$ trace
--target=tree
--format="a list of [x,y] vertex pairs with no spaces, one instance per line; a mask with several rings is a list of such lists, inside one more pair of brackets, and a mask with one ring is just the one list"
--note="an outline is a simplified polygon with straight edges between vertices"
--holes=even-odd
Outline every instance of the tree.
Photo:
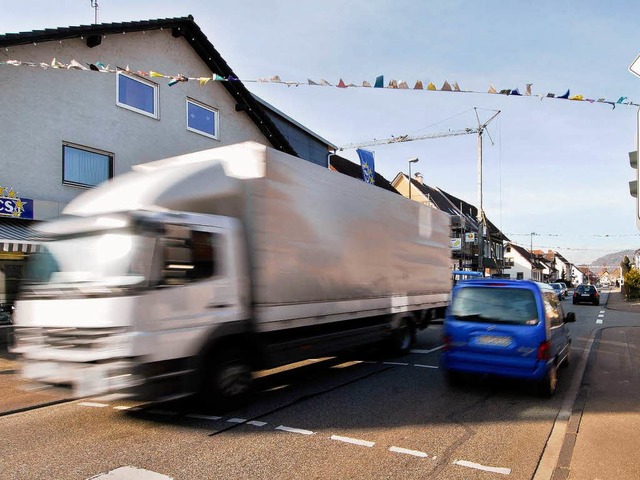
[[621,274],[622,272],[623,278],[626,274],[626,273],[630,271],[632,267],[629,257],[625,255],[622,262],[619,264],[622,270]]
[[625,293],[628,299],[636,297],[640,294],[640,270],[636,268],[631,268],[624,276],[624,281]]

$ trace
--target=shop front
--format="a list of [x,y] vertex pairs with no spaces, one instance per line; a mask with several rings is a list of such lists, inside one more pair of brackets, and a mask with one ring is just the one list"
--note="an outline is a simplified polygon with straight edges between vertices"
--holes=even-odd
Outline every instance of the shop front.
[[8,338],[7,330],[1,327],[11,325],[11,316],[24,271],[25,263],[28,256],[40,250],[39,237],[32,228],[34,222],[33,209],[33,200],[19,197],[16,191],[11,188],[0,186],[0,344]]

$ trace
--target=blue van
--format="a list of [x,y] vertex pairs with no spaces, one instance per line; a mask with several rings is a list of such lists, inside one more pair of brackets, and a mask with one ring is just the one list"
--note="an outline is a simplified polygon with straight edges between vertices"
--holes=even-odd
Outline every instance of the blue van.
[[451,301],[444,322],[444,347],[440,362],[450,384],[459,384],[463,374],[485,374],[524,379],[534,382],[539,392],[547,397],[553,395],[557,386],[557,368],[569,364],[571,338],[566,323],[575,321],[575,315],[572,311],[565,316],[561,303],[554,289],[548,285],[526,280],[484,279],[461,282],[453,288]]

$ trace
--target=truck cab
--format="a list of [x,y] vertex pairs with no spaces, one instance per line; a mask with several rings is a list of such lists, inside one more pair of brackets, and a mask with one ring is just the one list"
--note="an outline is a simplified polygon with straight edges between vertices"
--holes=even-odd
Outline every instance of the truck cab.
[[22,354],[26,379],[74,387],[77,395],[87,395],[141,386],[150,396],[159,397],[175,383],[190,383],[197,366],[188,360],[195,358],[213,336],[246,328],[248,289],[244,251],[239,250],[242,228],[234,218],[186,213],[136,212],[77,218],[48,224],[44,232],[49,236],[42,253],[34,255],[28,265],[24,286],[17,304],[15,352]]

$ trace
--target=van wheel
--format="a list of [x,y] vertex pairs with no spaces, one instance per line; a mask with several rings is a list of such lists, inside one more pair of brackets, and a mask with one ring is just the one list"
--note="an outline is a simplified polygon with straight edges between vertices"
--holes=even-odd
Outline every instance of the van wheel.
[[392,354],[398,355],[407,354],[413,342],[414,334],[411,325],[407,319],[401,319],[399,325],[392,333],[390,341],[390,350]]
[[538,385],[538,391],[541,396],[545,397],[549,397],[553,396],[557,388],[558,377],[557,374],[557,367],[555,363],[551,365],[548,371]]
[[205,407],[225,409],[242,406],[248,401],[252,386],[252,369],[246,352],[236,348],[229,348],[214,355],[206,362],[202,377],[203,381],[202,394],[202,402]]

